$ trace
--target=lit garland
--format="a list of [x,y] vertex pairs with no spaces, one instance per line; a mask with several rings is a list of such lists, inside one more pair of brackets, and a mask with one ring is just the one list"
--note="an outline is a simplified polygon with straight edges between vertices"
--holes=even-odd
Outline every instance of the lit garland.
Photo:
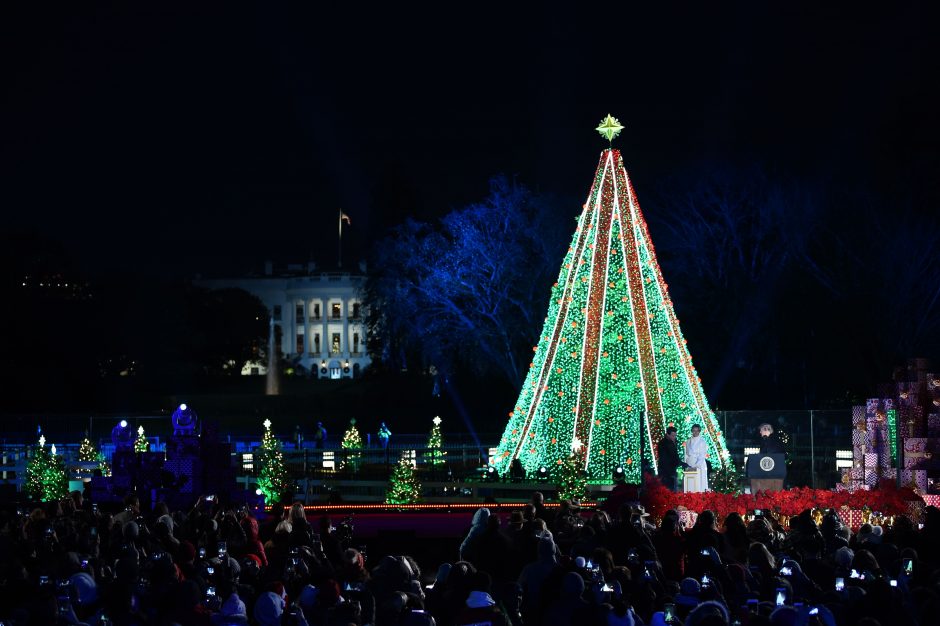
[[548,311],[527,377],[500,442],[494,463],[501,474],[507,473],[512,458],[519,458],[530,474],[542,466],[557,468],[566,462],[574,439],[586,443],[576,453],[591,482],[607,482],[618,465],[624,468],[626,481],[639,483],[644,461],[656,467],[655,448],[670,424],[678,429],[680,441],[689,438],[692,424],[701,424],[712,468],[719,469],[731,460],[713,412],[708,406],[657,261],[651,239],[618,150],[603,151],[593,185],[551,295]]
[[395,467],[389,479],[389,483],[386,492],[386,504],[412,504],[418,502],[421,497],[421,486],[415,475],[415,471],[411,460],[403,456]]
[[429,461],[431,465],[437,466],[445,463],[444,457],[447,453],[442,450],[442,433],[440,428],[441,418],[437,415],[432,421],[433,425],[429,437],[427,446],[429,451]]
[[144,428],[141,424],[138,429],[138,435],[135,441],[134,446],[134,452],[141,453],[149,451],[149,443],[144,433]]
[[45,436],[40,436],[38,445],[29,460],[26,467],[26,491],[31,498],[44,502],[65,497],[68,493],[68,481],[65,464],[61,457],[55,454],[55,446],[50,450],[45,449]]
[[[341,442],[341,447],[345,450],[357,451],[362,449],[363,445],[362,438],[356,426],[356,419],[351,417],[349,427],[345,433]],[[353,468],[358,468],[358,464],[362,455],[358,452],[347,452],[344,456],[344,462],[348,462]]]
[[261,444],[254,454],[254,460],[259,468],[258,490],[263,494],[267,504],[278,502],[285,493],[293,489],[293,484],[290,479],[286,468],[280,443],[273,434],[271,430],[271,421],[267,419],[263,422],[265,430]]

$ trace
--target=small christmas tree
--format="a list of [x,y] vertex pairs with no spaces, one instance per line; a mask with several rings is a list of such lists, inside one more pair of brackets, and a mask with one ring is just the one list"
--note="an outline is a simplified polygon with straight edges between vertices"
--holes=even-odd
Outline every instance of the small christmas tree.
[[421,486],[415,475],[415,471],[411,459],[403,456],[395,467],[390,477],[386,493],[386,504],[411,504],[419,501],[421,496]]
[[65,497],[68,493],[68,481],[65,465],[61,457],[56,454],[55,445],[51,445],[51,450],[45,450],[45,436],[40,436],[38,446],[26,466],[26,489],[29,496],[34,499],[44,502]]
[[271,430],[271,421],[267,418],[263,423],[265,427],[265,432],[260,447],[254,452],[254,459],[257,467],[259,467],[258,488],[264,496],[266,504],[272,504],[279,501],[284,493],[293,489],[293,484],[289,477],[284,460],[280,442],[276,439]]
[[94,445],[89,438],[86,430],[85,436],[80,444],[78,452],[78,461],[85,463],[94,462],[98,460],[98,453]]
[[78,455],[78,461],[84,463],[97,463],[103,477],[111,476],[111,471],[110,466],[103,454],[95,448],[86,431],[85,436],[80,444]]
[[429,451],[430,463],[435,466],[445,464],[444,456],[447,454],[442,449],[442,435],[440,427],[441,419],[438,415],[433,420],[433,425],[429,437],[427,446]]
[[558,463],[554,474],[554,482],[558,490],[559,499],[575,499],[580,500],[586,497],[587,476],[579,453],[580,443],[576,438],[572,446],[572,451],[568,458]]
[[354,469],[358,469],[358,464],[362,455],[357,451],[362,449],[363,445],[362,438],[356,426],[356,418],[351,418],[349,427],[345,433],[341,443],[343,449],[352,452],[346,452],[344,461],[348,463]]
[[138,453],[147,452],[149,449],[149,443],[147,439],[144,434],[144,428],[141,424],[138,429],[138,435],[135,441],[134,446],[134,451]]
[[709,488],[716,492],[736,495],[741,493],[739,473],[737,468],[733,463],[729,463],[714,472],[709,476]]

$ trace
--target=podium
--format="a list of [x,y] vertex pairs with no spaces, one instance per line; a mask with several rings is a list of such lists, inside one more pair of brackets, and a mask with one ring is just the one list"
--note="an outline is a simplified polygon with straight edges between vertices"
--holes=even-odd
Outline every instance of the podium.
[[700,472],[696,469],[688,469],[684,471],[683,480],[683,491],[687,493],[705,491],[702,487]]
[[783,489],[783,483],[786,476],[786,455],[781,453],[765,454],[756,453],[748,456],[746,468],[746,474],[750,481],[752,494],[758,491],[777,491]]

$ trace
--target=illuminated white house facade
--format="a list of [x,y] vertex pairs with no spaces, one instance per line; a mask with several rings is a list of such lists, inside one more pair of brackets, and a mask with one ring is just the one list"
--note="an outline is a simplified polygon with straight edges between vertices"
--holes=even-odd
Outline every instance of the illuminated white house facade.
[[[364,274],[345,271],[319,272],[313,266],[289,265],[284,273],[276,274],[271,263],[267,263],[264,276],[235,279],[200,280],[197,285],[211,289],[240,288],[259,298],[268,309],[275,325],[275,337],[280,339],[281,354],[308,369],[316,377],[334,379],[358,377],[370,362],[366,348],[366,317],[362,296],[365,279]],[[242,373],[264,373],[263,367],[254,371]]]

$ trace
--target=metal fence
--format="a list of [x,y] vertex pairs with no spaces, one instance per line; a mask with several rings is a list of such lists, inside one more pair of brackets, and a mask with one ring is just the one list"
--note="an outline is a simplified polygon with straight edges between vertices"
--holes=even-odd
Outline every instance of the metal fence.
[[[499,439],[499,432],[487,432],[475,437],[465,434],[445,434],[444,447],[446,463],[440,465],[428,464],[427,434],[395,434],[386,450],[374,438],[363,450],[353,453],[340,447],[339,436],[334,435],[321,450],[310,441],[285,441],[285,458],[293,475],[309,478],[342,477],[369,480],[385,479],[391,466],[398,461],[403,452],[413,453],[420,468],[432,480],[463,480],[480,475],[490,449]],[[789,459],[786,485],[832,488],[840,478],[837,451],[851,451],[851,408],[839,410],[769,411],[718,411],[717,416],[736,466],[742,470],[746,448],[759,445],[759,426],[767,422],[786,439]],[[42,422],[47,441],[56,444],[61,454],[69,461],[77,454],[78,444],[88,431],[90,437],[108,459],[113,451],[110,435],[118,416],[60,416],[53,419],[45,418]],[[8,473],[22,468],[24,448],[35,444],[35,418],[23,418],[21,423],[6,423],[0,443]],[[171,434],[168,415],[139,415],[125,417],[132,428],[144,425],[153,452],[163,451],[165,438]],[[251,455],[260,444],[260,427],[256,435],[240,437],[225,433],[221,438],[232,444],[234,463],[245,467],[245,455]],[[278,433],[282,440],[290,433]]]

